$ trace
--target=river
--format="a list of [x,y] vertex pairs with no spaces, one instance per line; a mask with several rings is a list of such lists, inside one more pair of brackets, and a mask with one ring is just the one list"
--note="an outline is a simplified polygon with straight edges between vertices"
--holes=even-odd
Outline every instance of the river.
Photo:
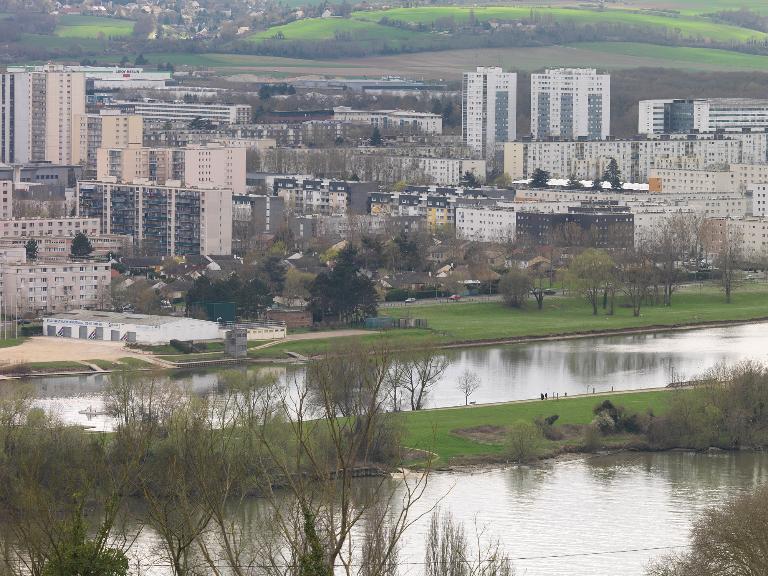
[[[669,383],[673,373],[683,379],[697,376],[719,362],[733,363],[745,359],[768,361],[768,348],[764,345],[768,334],[768,323],[646,334],[588,338],[497,346],[488,346],[444,351],[451,363],[428,397],[427,405],[431,407],[453,406],[465,403],[457,384],[462,373],[467,370],[479,376],[481,385],[469,400],[479,403],[498,402],[536,398],[543,392],[571,395],[605,391],[662,387]],[[31,388],[39,405],[60,415],[65,421],[91,426],[98,430],[110,429],[109,417],[80,414],[90,410],[98,412],[102,406],[101,390],[109,377],[108,373],[91,375],[35,378],[4,383],[6,389]],[[221,370],[173,372],[168,377],[195,394],[216,394]],[[272,370],[285,380],[302,377],[302,367],[251,367],[246,370]]]
[[[744,453],[704,454],[672,452],[655,454],[629,453],[552,461],[536,467],[498,468],[475,472],[435,472],[418,509],[424,512],[437,503],[449,510],[472,532],[475,522],[485,537],[498,539],[515,564],[518,576],[585,576],[606,575],[641,576],[649,559],[686,545],[691,524],[699,510],[762,483],[768,475],[768,455]],[[735,362],[743,359],[768,360],[768,323],[641,335],[603,337],[474,348],[446,351],[451,364],[430,397],[430,406],[446,406],[464,403],[455,383],[466,369],[480,376],[481,386],[471,399],[479,403],[534,398],[544,391],[574,394],[601,391],[659,387],[668,383],[672,371],[682,378],[695,376],[719,362]],[[101,391],[109,376],[96,374],[87,376],[53,377],[3,383],[6,390],[30,388],[39,405],[57,413],[66,421],[86,424],[102,430],[112,427],[108,416],[90,417],[79,412],[101,407]],[[408,530],[401,555],[403,575],[420,575],[427,521],[425,517]],[[220,371],[176,372],[162,376],[176,381],[193,394],[216,394]],[[146,529],[132,554],[145,557],[157,539]],[[301,377],[301,367],[274,368],[283,379]]]

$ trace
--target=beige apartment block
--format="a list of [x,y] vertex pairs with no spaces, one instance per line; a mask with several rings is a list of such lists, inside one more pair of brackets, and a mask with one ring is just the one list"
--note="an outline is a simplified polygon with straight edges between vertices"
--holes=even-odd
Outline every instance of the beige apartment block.
[[229,188],[236,194],[244,194],[246,190],[246,148],[225,146],[215,143],[205,145],[191,146],[184,148],[152,148],[140,146],[131,146],[124,148],[101,148],[97,151],[96,170],[96,180],[116,179],[117,182],[132,183],[142,180],[163,184],[169,181],[180,181],[184,186],[204,188]]
[[109,306],[111,266],[108,262],[68,262],[35,261],[0,264],[0,294],[2,295],[4,308],[9,314],[42,314],[82,308],[102,308]]
[[85,113],[85,77],[83,73],[71,72],[55,69],[46,72],[45,160],[58,164],[72,164],[72,150],[74,143],[79,141],[79,135],[75,135],[75,117]]
[[72,157],[72,163],[84,165],[88,171],[95,174],[96,168],[96,157],[98,148],[127,148],[133,146],[141,146],[143,142],[143,117],[136,115],[123,114],[118,111],[106,110],[98,114],[75,114],[73,120],[75,127],[75,138],[73,142]]
[[678,193],[692,193],[696,194],[711,193],[743,193],[752,188],[754,184],[768,182],[768,164],[731,164],[718,170],[657,169],[652,170],[649,175],[649,191],[653,193],[673,194]]

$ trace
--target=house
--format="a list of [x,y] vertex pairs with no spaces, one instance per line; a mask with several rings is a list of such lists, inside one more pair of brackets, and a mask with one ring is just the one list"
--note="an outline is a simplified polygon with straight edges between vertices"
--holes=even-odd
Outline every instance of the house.
[[403,290],[418,291],[433,287],[436,283],[434,278],[429,274],[422,272],[402,272],[382,277],[379,281],[380,285],[385,289],[398,289]]

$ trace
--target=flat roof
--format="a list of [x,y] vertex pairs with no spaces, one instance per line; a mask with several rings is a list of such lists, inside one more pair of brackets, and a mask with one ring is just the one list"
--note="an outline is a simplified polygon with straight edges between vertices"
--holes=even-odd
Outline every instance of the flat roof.
[[175,322],[182,320],[192,320],[184,317],[138,314],[139,313],[115,312],[84,310],[74,310],[55,314],[45,318],[47,319],[59,319],[102,322],[158,326]]

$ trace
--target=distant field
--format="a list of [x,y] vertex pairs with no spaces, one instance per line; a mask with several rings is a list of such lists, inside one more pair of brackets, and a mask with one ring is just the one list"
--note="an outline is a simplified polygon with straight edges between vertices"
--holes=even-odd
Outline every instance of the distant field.
[[632,9],[642,9],[675,10],[687,14],[709,13],[727,10],[737,10],[741,8],[745,8],[762,13],[768,13],[768,4],[763,0],[624,0],[619,6]]
[[717,23],[694,15],[686,15],[677,17],[625,10],[608,9],[602,10],[521,6],[513,7],[504,6],[484,7],[473,7],[440,6],[434,7],[400,8],[385,10],[354,12],[351,18],[376,22],[385,17],[394,20],[417,24],[429,24],[441,18],[451,18],[460,22],[467,21],[472,13],[479,20],[502,19],[512,20],[530,18],[531,14],[538,17],[572,22],[580,24],[611,23],[646,26],[668,29],[686,37],[701,37],[719,41],[732,41],[743,42],[752,39],[763,39],[768,36],[764,33],[724,24]]
[[286,40],[326,40],[333,39],[340,34],[349,34],[353,39],[370,40],[404,40],[412,37],[414,33],[408,31],[386,26],[382,26],[374,22],[353,19],[331,18],[317,18],[296,21],[284,25],[271,27],[267,30],[251,35],[250,40],[257,41],[271,38],[281,32]]
[[59,22],[54,33],[58,37],[62,38],[95,39],[102,33],[106,38],[128,36],[133,32],[134,22],[129,20],[92,16],[65,15],[60,17]]
[[[424,52],[412,57],[394,56],[376,56],[325,61],[250,55],[157,53],[144,55],[152,63],[171,63],[178,66],[207,67],[221,70],[224,75],[243,74],[243,80],[253,80],[252,76],[280,78],[307,75],[322,75],[352,77],[377,77],[388,74],[439,79],[458,79],[463,71],[478,65],[502,66],[506,69],[531,71],[553,66],[596,67],[603,69],[629,69],[643,67],[655,67],[710,71],[757,71],[768,70],[768,56],[753,55],[713,49],[660,46],[635,43],[601,42],[557,46],[522,48],[496,48]],[[120,61],[116,55],[114,61]]]

